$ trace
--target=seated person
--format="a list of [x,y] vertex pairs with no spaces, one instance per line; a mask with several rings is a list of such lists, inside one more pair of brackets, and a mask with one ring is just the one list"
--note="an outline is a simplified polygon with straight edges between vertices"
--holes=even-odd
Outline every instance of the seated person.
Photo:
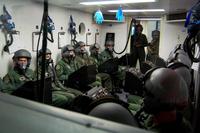
[[[54,67],[53,61],[51,57],[52,52],[48,49],[46,50],[45,59],[46,64],[45,73],[45,77],[48,78],[50,77],[52,80],[51,84],[52,86],[52,103],[53,105],[58,107],[67,108],[67,104],[68,106],[72,100],[77,96],[81,94],[82,93],[78,91],[73,89],[64,87],[60,82],[57,77],[55,72]],[[42,60],[42,56],[43,54],[42,49],[40,49],[38,57],[39,57],[38,68],[38,76],[40,77],[41,72]]]
[[[77,58],[76,58],[80,65],[81,66],[93,65],[94,63],[90,56],[89,57],[88,53],[85,48],[85,43],[81,41],[79,42],[74,46],[75,48],[75,53]],[[101,80],[99,76],[96,76],[96,81],[89,85],[92,87],[99,86],[103,85],[101,83]]]
[[157,132],[162,133],[177,132],[188,133],[192,132],[192,129],[189,121],[187,121],[182,112],[188,105],[189,101],[188,100],[189,93],[188,92],[188,88],[185,81],[184,81],[182,77],[178,75],[175,71],[167,68],[158,68],[156,69],[152,69],[152,71],[149,71],[145,78],[145,82],[146,94],[144,98],[144,99],[137,98],[138,102],[142,105],[137,108],[135,116],[137,120],[140,127]]
[[[99,62],[99,52],[100,48],[99,44],[96,43],[96,44],[90,46],[90,59],[92,60],[93,64],[95,64],[98,68]],[[112,89],[112,83],[110,75],[106,73],[98,73],[97,76],[101,78],[102,86],[106,88],[111,91]]]
[[[114,42],[110,40],[107,40],[105,43],[105,49],[104,51],[100,53],[99,57],[99,61],[100,63],[98,64],[101,64],[105,62],[110,59],[114,59],[114,52],[113,54],[114,48]],[[124,71],[120,68],[119,67],[118,71],[115,72],[111,74],[110,75],[112,79],[113,83],[113,89],[114,87],[117,91],[121,86],[122,88],[122,82],[124,81],[125,77],[125,71]]]
[[106,41],[105,46],[105,50],[101,52],[99,56],[100,58],[99,57],[100,64],[101,64],[109,59],[115,58],[114,57],[113,50],[114,46],[114,42],[112,41]]
[[[75,45],[75,52],[77,56],[77,61],[78,59],[79,64],[81,64],[81,66],[90,65],[96,65],[95,60],[90,56],[88,56],[88,54],[85,48],[85,43],[80,41],[80,42],[77,43],[77,45]],[[109,75],[105,73],[98,73],[96,76],[96,81],[90,85],[92,86],[91,87],[99,86],[103,85],[101,86],[105,87],[110,90],[112,89],[112,84],[111,79]]]
[[91,58],[88,54],[88,53],[85,48],[85,43],[81,41],[79,42],[74,46],[75,50],[75,52],[77,59],[81,65],[81,66],[94,64]]
[[9,71],[4,77],[3,79],[4,83],[9,87],[5,87],[2,91],[3,92],[11,94],[13,92],[19,87],[25,83],[25,82],[34,80],[34,73],[30,68],[29,70],[29,66],[31,62],[31,53],[24,49],[20,49],[14,53],[13,60],[14,68],[10,70]]
[[99,51],[100,53],[100,45],[96,43],[90,46],[90,56],[94,63],[98,66],[99,64],[99,60],[100,56],[99,58],[100,54]]
[[59,60],[55,67],[56,73],[57,76],[59,81],[63,84],[68,80],[68,76],[72,73],[80,68],[80,65],[77,60],[76,57],[73,46],[69,45],[67,45],[63,47],[61,52],[62,58],[63,59]]

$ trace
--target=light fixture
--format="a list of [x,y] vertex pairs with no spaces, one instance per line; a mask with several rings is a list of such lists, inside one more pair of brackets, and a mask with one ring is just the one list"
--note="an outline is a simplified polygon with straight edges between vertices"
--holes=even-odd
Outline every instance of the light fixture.
[[[162,9],[126,9],[122,11],[127,13],[131,12],[163,12],[166,10]],[[108,10],[108,12],[117,12],[117,10]]]
[[157,21],[162,19],[160,18],[135,18],[136,20],[149,21]]
[[116,4],[120,4],[135,3],[143,3],[150,2],[154,2],[157,0],[117,0],[113,1],[114,0],[110,1],[98,1],[86,2],[82,2],[79,4],[86,5],[103,5]]

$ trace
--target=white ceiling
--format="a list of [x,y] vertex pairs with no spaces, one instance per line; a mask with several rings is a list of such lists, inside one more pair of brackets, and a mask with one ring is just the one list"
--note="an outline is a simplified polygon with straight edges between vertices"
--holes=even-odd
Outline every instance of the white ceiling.
[[[198,0],[157,0],[157,2],[137,4],[123,4],[121,5],[123,9],[161,9],[165,9],[165,12],[161,13],[125,13],[125,15],[134,16],[151,16],[149,17],[155,16],[159,16],[164,14],[175,13],[185,12],[191,8]],[[81,2],[90,1],[98,1],[96,0],[48,0],[49,4],[55,5],[72,9],[74,9],[86,12],[93,13],[97,10],[100,9],[105,14],[111,14],[107,12],[107,10],[116,9],[120,6],[118,5],[109,5],[97,6],[99,5],[91,6],[87,6],[78,4]],[[43,2],[43,0],[34,0],[37,1]]]

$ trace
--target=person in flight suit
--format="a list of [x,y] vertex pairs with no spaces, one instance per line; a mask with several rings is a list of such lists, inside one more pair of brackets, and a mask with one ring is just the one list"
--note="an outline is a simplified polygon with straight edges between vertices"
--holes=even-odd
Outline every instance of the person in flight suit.
[[142,34],[143,29],[142,25],[138,24],[137,26],[136,24],[135,30],[135,34],[131,36],[131,44],[130,49],[131,59],[130,63],[131,61],[131,67],[136,67],[137,60],[139,59],[140,67],[141,69],[141,64],[144,60],[145,62],[145,52],[144,48],[148,43],[146,36],[147,35]]
[[77,58],[77,62],[78,60],[80,65],[81,63],[81,66],[94,64],[85,47],[86,46],[84,42],[80,41],[74,46],[75,49],[75,53]]
[[189,101],[188,100],[189,94],[187,85],[183,78],[177,73],[173,70],[168,68],[156,68],[147,72],[146,76],[145,77],[145,84],[146,94],[143,100],[143,102],[140,109],[139,109],[135,115],[136,118],[140,127],[157,132],[161,133],[178,132],[186,133],[190,133],[192,132],[192,128],[190,123],[184,116],[181,111],[185,109],[188,105]]
[[[85,43],[81,41],[80,41],[74,46],[75,50],[75,53],[77,58],[76,58],[81,67],[84,66],[92,65],[96,63],[93,62],[93,60],[89,55],[85,47]],[[100,78],[97,74],[96,77],[96,81],[90,84],[89,86],[93,87],[98,86],[102,86],[101,76]]]
[[34,73],[30,68],[29,70],[29,66],[31,62],[31,53],[24,49],[21,49],[17,51],[14,54],[13,58],[14,68],[10,70],[9,71],[4,77],[3,79],[4,83],[8,85],[10,87],[4,87],[6,88],[1,91],[3,92],[11,94],[13,92],[19,87],[25,83],[25,82],[34,80]]
[[[104,51],[101,52],[99,56],[99,64],[101,64],[105,62],[110,59],[114,59],[115,58],[114,55],[114,41],[110,39],[107,39],[105,43],[105,47]],[[124,82],[125,76],[125,71],[124,71],[119,67],[118,71],[113,73],[113,74],[110,75],[112,79],[113,83],[113,88],[115,88],[115,90],[119,91],[119,89],[122,85],[123,80]]]
[[113,59],[114,57],[113,50],[114,46],[114,42],[110,40],[107,40],[105,43],[105,50],[101,52],[99,56],[99,60],[100,64],[110,59]]
[[100,52],[99,54],[100,50],[100,45],[97,43],[96,43],[90,46],[90,56],[94,63],[98,66],[99,64],[99,59],[100,57],[99,56]]
[[[100,48],[99,44],[96,43],[90,46],[90,59],[92,60],[93,64],[95,64],[98,68],[99,63],[100,65],[99,60],[99,52]],[[101,78],[102,86],[106,88],[111,91],[112,89],[112,83],[110,75],[106,73],[98,73],[97,76],[99,76]]]
[[154,61],[155,59],[155,58],[159,56],[159,42],[160,38],[159,40],[160,36],[160,31],[156,30],[152,31],[152,41],[150,42],[148,47],[147,48],[148,52],[147,56],[147,60],[151,61],[152,62],[156,62]]
[[74,47],[70,45],[67,45],[63,47],[61,52],[62,58],[63,59],[59,60],[55,67],[57,78],[58,76],[59,82],[60,80],[63,85],[64,83],[64,82],[68,80],[68,76],[72,73],[79,69],[81,67],[76,58],[75,54]]
[[[54,65],[53,61],[51,57],[52,51],[51,53],[50,49],[47,49],[45,55],[46,68],[45,71],[45,78],[51,78],[52,82],[52,105],[55,106],[67,109],[69,104],[71,103],[74,98],[82,93],[74,89],[64,87],[60,82],[57,77],[56,74],[54,67]],[[38,55],[39,59],[38,66],[38,74],[40,78],[42,62],[42,57],[43,53],[42,50],[43,49],[39,50],[39,54]]]

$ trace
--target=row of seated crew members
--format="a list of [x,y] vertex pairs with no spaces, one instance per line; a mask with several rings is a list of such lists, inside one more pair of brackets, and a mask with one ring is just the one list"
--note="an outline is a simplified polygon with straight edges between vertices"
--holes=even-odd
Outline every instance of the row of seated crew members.
[[[35,72],[29,68],[29,66],[31,62],[31,53],[24,49],[22,49],[15,52],[13,58],[14,68],[10,70],[9,71],[4,77],[3,80],[3,85],[1,89],[2,92],[11,94],[12,93],[18,88],[28,81],[34,81],[36,78],[36,70]],[[66,107],[76,96],[81,94],[82,93],[78,91],[70,88],[65,87],[60,83],[55,74],[55,73],[54,69],[52,65],[51,52],[48,48],[47,50],[46,57],[46,69],[45,76],[47,77],[51,77],[52,82],[52,105],[54,105],[60,107],[66,108]],[[41,72],[41,68],[40,66],[42,65],[41,61],[42,53],[40,49],[39,56],[38,69],[39,75]]]
[[[141,127],[148,129],[156,129],[156,131],[160,132],[176,130],[177,131],[190,132],[191,128],[189,123],[187,123],[179,109],[181,110],[187,106],[188,94],[187,86],[183,79],[174,71],[170,69],[166,68],[160,68],[151,72],[147,78],[148,82],[146,81],[145,87],[146,87],[148,92],[144,99],[142,98],[136,98],[136,102],[139,99],[141,107],[136,112],[135,116],[137,116],[138,121]],[[34,73],[29,67],[31,59],[30,53],[26,50],[20,50],[14,53],[13,60],[14,68],[8,72],[8,73],[3,79],[7,86],[5,90],[3,87],[2,91],[6,93],[11,93],[19,86],[26,82],[34,79]],[[54,72],[53,67],[49,64],[52,64],[51,51],[47,50],[46,57],[47,67],[46,72],[46,76],[52,77],[52,82],[53,90],[52,88],[53,100],[54,105],[60,107],[66,107],[73,98],[81,94],[82,93],[78,91],[70,88],[63,87],[59,80],[59,76],[55,76],[55,73],[58,73],[60,61],[56,64],[56,72]],[[82,64],[75,57],[74,48],[69,46],[62,48],[62,62],[66,61],[70,63],[73,62],[73,66],[77,65],[77,70]],[[108,43],[107,41],[106,49],[99,55],[100,61],[105,59],[113,58],[112,51],[113,45],[107,45]],[[168,81],[173,84],[158,84]],[[41,65],[41,52],[38,65]],[[160,93],[158,93],[159,89],[164,89],[164,91],[160,90]],[[175,93],[177,95],[172,95],[171,93]],[[136,110],[135,106],[132,110]],[[38,72],[41,72],[40,68]],[[134,104],[134,101],[130,102]],[[169,119],[168,115],[170,115],[170,119]]]
[[[129,95],[128,100],[129,108],[139,124],[140,127],[157,132],[165,133],[166,132],[183,132],[188,133],[192,132],[191,121],[192,115],[191,108],[189,100],[189,89],[191,81],[191,75],[189,71],[191,66],[189,57],[185,53],[182,55],[178,55],[174,60],[167,62],[169,63],[168,68],[157,68],[153,69],[146,74],[145,75],[145,83],[146,95],[143,97],[133,95]],[[148,53],[147,58],[152,61],[158,56],[159,51],[159,38],[160,32],[156,30],[152,32],[152,36],[153,40],[151,42],[148,47]],[[105,50],[97,56],[99,60],[100,64],[106,60],[114,58],[113,51],[114,43],[111,41],[107,41],[105,45]],[[179,53],[180,51],[184,51],[181,46],[179,48],[174,54],[173,51],[171,57],[176,57],[172,55]],[[117,75],[122,78],[124,72],[119,70]],[[182,60],[184,54],[184,62],[179,62],[179,57]],[[179,67],[173,67],[180,63]],[[140,35],[142,32],[141,28]]]
[[[62,50],[62,58],[57,64],[55,67],[57,76],[60,81],[64,81],[68,80],[68,76],[73,72],[77,70],[81,67],[87,65],[97,65],[97,63],[93,57],[88,55],[88,54],[85,48],[85,43],[83,42],[78,42],[77,45],[76,45],[73,47],[70,45],[65,46]],[[109,75],[105,73],[97,73],[95,82],[91,84],[92,87],[96,86],[101,85],[109,90],[113,89],[112,88],[112,85],[111,80]],[[92,56],[94,52],[91,50],[93,50],[93,46],[92,45],[90,49],[92,54],[91,54]],[[99,53],[98,52],[99,49],[98,48],[95,52]]]
[[[62,53],[61,51],[62,58],[63,59],[59,60],[55,67],[56,73],[50,72],[46,75],[51,75],[57,77],[58,80],[62,82],[63,81],[68,80],[68,76],[73,72],[77,70],[82,66],[87,65],[94,64],[98,65],[110,59],[114,58],[113,52],[114,42],[112,41],[106,41],[105,46],[105,50],[99,54],[99,50],[100,48],[98,44],[96,44],[90,47],[91,56],[88,56],[88,54],[85,48],[85,44],[82,42],[76,43],[78,44],[73,47],[69,45],[68,45],[62,48]],[[8,73],[3,79],[6,84],[9,84],[9,88],[8,86],[7,89],[3,89],[2,91],[7,93],[11,93],[13,92],[15,88],[17,88],[26,82],[34,79],[34,75],[36,75],[30,68],[29,70],[29,66],[31,62],[31,54],[26,50],[23,49],[21,50],[16,51],[13,57],[14,68],[8,72]],[[98,73],[96,78],[97,80],[96,84],[100,83],[104,83],[102,85],[110,90],[111,90],[113,84],[109,75],[105,73]],[[51,55],[51,51],[48,49],[46,54],[47,58],[47,66],[49,66],[52,62]],[[117,73],[116,79],[121,79],[118,81],[118,85],[124,78],[124,76],[121,76],[121,74]],[[42,63],[40,58],[39,59],[39,67]],[[40,56],[41,57],[42,54],[40,49],[39,57]],[[53,68],[49,69],[52,70]]]
[[[68,45],[62,48],[62,59],[57,62],[56,66],[54,71],[54,68],[53,61],[51,57],[51,52],[48,48],[46,51],[46,71],[45,76],[48,77],[52,77],[52,87],[53,87],[52,91],[53,105],[59,106],[61,107],[65,106],[65,102],[69,103],[73,98],[82,93],[78,91],[77,90],[66,87],[63,86],[62,81],[67,80],[69,75],[73,72],[79,69],[82,65],[98,64],[99,46],[100,45],[95,45],[90,48],[91,52],[91,57],[89,56],[88,55],[85,49],[85,45],[83,42],[79,42],[76,46],[72,47],[71,45]],[[30,52],[24,49],[22,49],[15,52],[13,58],[13,69],[9,70],[9,72],[4,76],[3,80],[3,83],[1,79],[0,83],[4,85],[1,89],[2,92],[11,94],[13,92],[19,87],[23,85],[26,82],[30,81],[34,81],[36,78],[36,70],[35,72],[29,68],[29,66],[31,62],[31,57],[32,59]],[[96,81],[92,86],[102,85],[108,89],[109,90],[113,89],[112,88],[112,83],[111,79],[109,75],[105,73],[98,73],[96,77]],[[39,51],[38,72],[38,74],[40,77],[42,61],[41,63],[42,50]],[[5,84],[3,84],[4,81]],[[98,57],[96,58],[93,57]]]
[[[160,112],[164,111],[163,113],[168,115],[172,115],[171,119],[175,119],[179,122],[179,119],[176,119],[180,114],[176,114],[176,110],[174,106],[182,106],[182,103],[176,103],[176,99],[175,101],[170,101],[171,98],[166,99],[164,100],[169,100],[169,105],[163,110],[162,105],[156,106],[158,102],[159,101],[154,101],[148,98],[155,98],[150,95],[146,97],[147,101],[142,101],[144,100],[139,98],[140,102],[141,101],[140,105],[145,105],[144,111],[142,107],[136,115],[139,120],[138,120],[143,128],[153,128],[159,126],[157,125],[153,125],[156,124],[151,122],[156,118],[151,115],[148,114],[152,114],[155,115],[158,119],[162,117],[161,121],[161,127],[162,125],[162,121],[166,119],[161,116],[165,116]],[[28,68],[30,64],[30,61],[31,57],[29,52],[25,50],[21,50],[16,52],[13,58],[14,63],[14,67],[13,71],[16,70],[15,72],[9,71],[9,75],[11,76],[6,76],[5,75],[4,82],[6,82],[6,77],[7,77],[8,81],[14,81],[13,78],[17,75],[19,77],[17,83],[13,82],[16,85],[12,86],[14,85],[9,86],[9,90],[1,90],[5,92],[9,91],[10,94],[13,88],[11,87],[19,86],[24,83],[24,82],[29,81],[34,79],[34,72],[33,72]],[[47,70],[46,76],[54,77],[53,79],[52,77],[52,81],[53,90],[52,88],[53,99],[53,103],[56,106],[65,108],[72,99],[77,96],[81,94],[82,93],[78,91],[70,88],[63,87],[61,83],[59,81],[59,76],[55,78],[55,73],[50,65],[52,61],[51,58],[51,53],[48,49],[46,55],[46,59],[48,66],[46,70]],[[60,60],[64,60],[68,62],[68,63],[75,62],[71,65],[77,65],[77,69],[81,67],[82,66],[84,62],[79,61],[80,59],[76,59],[75,56],[76,58],[74,51],[85,51],[80,44],[80,49],[75,49],[69,45],[69,46],[64,47],[62,50],[62,59]],[[113,53],[113,42],[106,42],[105,49],[102,53],[97,56],[101,62],[105,61],[109,59],[114,58]],[[174,75],[171,77],[177,77],[175,78],[180,79],[179,78],[175,73],[170,70],[160,69],[156,70],[159,71],[160,75],[156,75],[158,76],[165,75],[163,74],[167,74]],[[157,94],[151,87],[155,87],[150,85],[149,92]],[[176,86],[172,86],[172,92],[174,92],[177,88],[178,87],[174,84]],[[173,123],[169,125],[170,127],[175,129],[174,125],[177,123]],[[183,119],[181,117],[181,122],[180,124],[186,124]],[[39,65],[41,65],[41,54],[39,54],[40,58],[39,59]],[[163,94],[161,94],[155,95],[156,100],[160,96]],[[149,81],[156,85],[158,81]],[[95,48],[98,52],[98,47],[95,46]],[[188,125],[182,125],[188,128],[189,124]],[[166,90],[169,86],[164,87]],[[56,68],[56,73],[58,73],[57,69],[59,68]],[[56,67],[59,65],[59,61],[56,66]],[[181,79],[181,84],[184,84]],[[167,130],[167,127],[163,127],[164,129],[166,128]],[[81,54],[80,56],[81,56],[85,54]],[[151,74],[156,73],[156,71]],[[175,81],[179,82],[178,81],[178,80],[174,80]],[[77,53],[77,58],[78,58],[78,54]],[[185,131],[190,130],[186,129]],[[159,78],[157,79],[161,79],[163,78]],[[177,125],[179,126],[183,126],[181,125]],[[18,75],[23,74],[20,76]],[[151,106],[148,105],[152,105],[151,109]],[[41,72],[41,70],[38,71]],[[16,75],[15,74],[12,73],[16,73]],[[19,83],[18,85],[16,84]],[[152,90],[153,92],[150,91]],[[167,111],[164,110],[166,109]],[[144,113],[142,112],[145,111]],[[152,125],[149,124],[154,124]]]
[[[99,46],[96,44],[90,48],[93,51],[97,50],[97,52],[93,52],[93,54],[91,51],[91,56],[88,56],[88,54],[86,50],[85,49],[85,45],[83,42],[79,42],[78,44],[74,46],[77,59],[77,61],[71,61],[76,57],[71,57],[74,55],[70,55],[70,57],[66,57],[65,51],[67,53],[65,49],[67,49],[68,48],[63,48],[62,53],[62,58],[58,63],[56,66],[56,73],[58,77],[59,80],[67,80],[68,78],[67,76],[79,68],[84,65],[96,64],[98,65],[109,59],[110,59],[114,58],[113,51],[114,42],[110,41],[107,41],[105,45],[105,49],[103,52],[99,54]],[[112,83],[111,83],[109,75],[108,75],[104,73],[98,73],[97,78],[98,80],[99,78],[99,82],[104,82],[103,87],[107,87],[108,89],[112,89]],[[159,42],[155,40],[159,40],[159,32],[155,31],[153,32],[152,33],[152,37],[157,39],[153,39],[151,44],[155,43],[154,42],[158,43]],[[156,48],[152,48],[148,47],[149,55],[151,54],[153,55],[159,52],[157,51],[156,53]],[[121,84],[118,82],[121,82],[124,78],[124,74],[116,74],[118,75],[116,79],[119,79],[116,84]],[[63,61],[67,63],[68,63],[69,69],[65,72],[62,68]],[[27,66],[28,67],[30,63],[30,57],[28,57]],[[15,65],[18,65],[15,60],[16,60],[14,55],[13,60]],[[15,84],[14,86],[18,87],[18,81],[16,86]],[[152,45],[152,47],[155,46],[157,47],[157,45]],[[138,30],[140,27],[141,26],[138,26]],[[21,62],[23,62],[23,58],[22,61],[18,61]],[[16,67],[21,67],[20,65]],[[29,77],[25,76],[26,77],[25,79]],[[68,58],[70,59],[65,59]],[[25,67],[25,66],[22,66],[23,67]],[[66,73],[67,71],[67,75]]]

